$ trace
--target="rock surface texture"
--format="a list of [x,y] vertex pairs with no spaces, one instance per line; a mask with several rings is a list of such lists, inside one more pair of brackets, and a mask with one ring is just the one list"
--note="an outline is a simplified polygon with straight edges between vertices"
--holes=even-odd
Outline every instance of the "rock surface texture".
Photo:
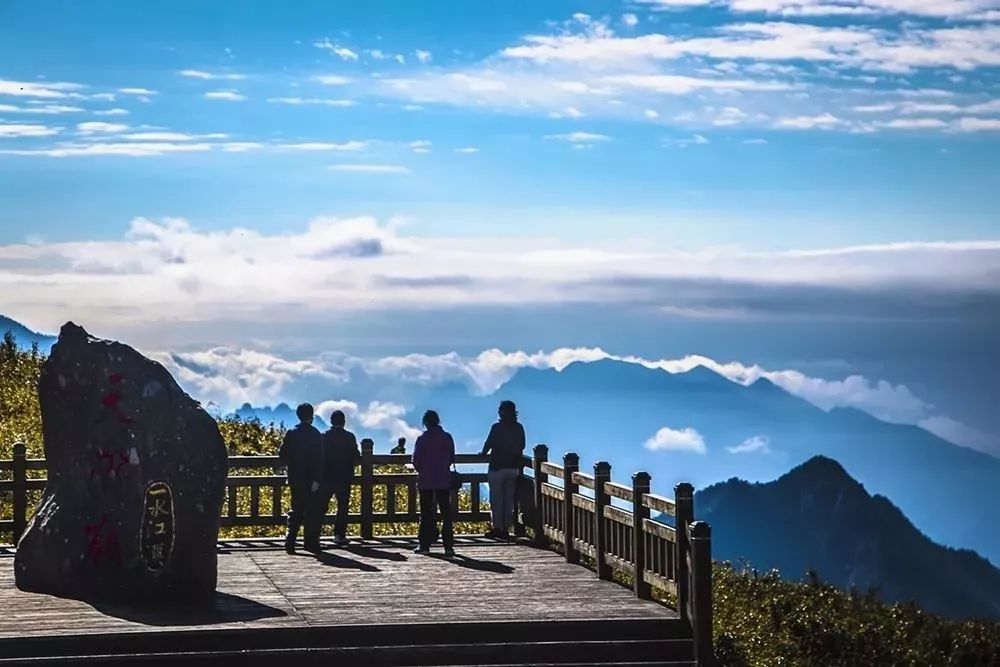
[[82,327],[67,323],[43,368],[39,386],[48,481],[38,508],[19,543],[15,559],[16,585],[22,590],[90,600],[135,601],[150,604],[208,599],[214,595],[217,573],[216,545],[227,472],[227,453],[215,421],[183,391],[163,367],[124,344],[92,338]]

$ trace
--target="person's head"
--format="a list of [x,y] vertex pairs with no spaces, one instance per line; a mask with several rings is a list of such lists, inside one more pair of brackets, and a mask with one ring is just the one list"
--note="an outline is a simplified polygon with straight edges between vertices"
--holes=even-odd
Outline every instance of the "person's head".
[[406,445],[406,438],[404,437],[399,437],[397,441],[397,445],[401,447]]
[[437,412],[433,410],[427,410],[422,418],[422,422],[425,428],[431,428],[436,427],[440,425],[440,418]]
[[314,410],[312,404],[304,403],[298,406],[295,413],[302,424],[311,424],[314,417]]
[[344,427],[346,424],[346,420],[345,413],[341,410],[338,409],[333,411],[330,416],[330,422],[331,426],[336,427]]
[[516,421],[518,415],[515,403],[509,400],[504,400],[499,404],[498,413],[501,421]]

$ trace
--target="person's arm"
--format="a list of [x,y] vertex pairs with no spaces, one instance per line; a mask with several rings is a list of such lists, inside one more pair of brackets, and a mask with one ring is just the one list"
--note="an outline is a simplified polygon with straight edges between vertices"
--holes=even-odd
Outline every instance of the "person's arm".
[[524,429],[523,425],[519,424],[519,435],[518,433],[519,441],[519,451],[523,454],[526,447],[526,438]]
[[453,437],[449,433],[448,437],[449,445],[449,465],[455,465],[455,446]]
[[496,438],[495,434],[497,427],[496,423],[491,426],[490,431],[481,451],[481,455],[486,456],[495,446],[496,442]]
[[421,436],[416,439],[412,456],[412,464],[419,474],[422,463],[424,453],[422,444],[423,436]]
[[278,451],[279,460],[285,465],[287,465],[289,461],[291,445],[290,444],[290,430],[284,434],[283,439]]

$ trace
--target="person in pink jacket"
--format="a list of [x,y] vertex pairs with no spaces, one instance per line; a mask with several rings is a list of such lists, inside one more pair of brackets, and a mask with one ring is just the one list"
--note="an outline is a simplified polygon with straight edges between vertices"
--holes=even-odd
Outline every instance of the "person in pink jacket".
[[453,522],[450,499],[451,489],[451,467],[455,460],[455,446],[452,436],[441,427],[439,414],[429,409],[422,418],[425,432],[418,437],[415,443],[411,461],[418,474],[418,484],[420,504],[419,546],[413,551],[423,554],[429,553],[430,547],[437,539],[436,513],[439,507],[442,517],[441,536],[445,554],[449,556],[454,555],[453,544]]

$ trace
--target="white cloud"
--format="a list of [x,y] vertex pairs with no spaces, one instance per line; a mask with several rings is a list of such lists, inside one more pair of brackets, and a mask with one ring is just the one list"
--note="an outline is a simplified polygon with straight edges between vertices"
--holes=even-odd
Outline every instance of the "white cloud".
[[551,139],[575,143],[588,143],[610,141],[611,137],[601,134],[579,131],[571,133],[548,135],[544,139]]
[[893,103],[881,103],[875,104],[854,106],[853,111],[860,113],[883,113],[891,111],[897,108],[897,104]]
[[621,16],[621,22],[626,26],[631,28],[637,26],[639,22],[639,19],[637,15],[633,13],[626,13]]
[[159,94],[158,91],[139,87],[131,87],[127,88],[119,88],[118,91],[123,94],[147,97]]
[[334,107],[350,107],[356,105],[355,101],[348,99],[303,98],[299,97],[281,97],[277,98],[268,98],[266,102],[293,105],[322,105]]
[[338,164],[329,166],[328,169],[339,172],[375,174],[407,174],[411,172],[406,166],[387,164]]
[[697,430],[688,427],[680,430],[676,430],[669,427],[662,427],[642,445],[652,451],[675,451],[705,454],[707,450],[704,438]]
[[729,5],[733,12],[756,12],[786,16],[855,16],[897,14],[907,14],[943,18],[972,18],[993,6],[992,0],[925,0],[921,1],[907,0],[729,0]]
[[85,88],[79,84],[63,82],[26,82],[0,79],[0,95],[19,96],[47,99],[56,99],[74,96],[73,92]]
[[129,115],[129,111],[125,109],[119,108],[106,109],[108,110],[95,111],[94,114],[98,116],[122,116]]
[[319,75],[313,77],[313,79],[324,85],[345,85],[350,83],[353,79],[339,75]]
[[714,79],[675,75],[659,74],[650,75],[646,74],[611,75],[605,78],[607,82],[637,89],[643,89],[671,95],[686,95],[698,90],[707,89],[716,91],[731,90],[758,91],[781,91],[791,89],[791,85],[786,83],[767,81]]
[[651,109],[645,109],[644,112],[644,116],[649,119],[655,119],[659,118],[660,114],[656,111]]
[[180,76],[205,80],[243,80],[247,78],[246,75],[233,73],[213,73],[201,70],[187,69],[179,72]]
[[218,91],[213,91],[205,93],[204,96],[206,99],[217,100],[230,101],[234,102],[245,101],[247,97],[234,90],[220,90]]
[[780,129],[794,129],[799,130],[822,129],[830,129],[847,124],[844,120],[827,112],[814,116],[783,117],[776,119],[774,126]]
[[85,110],[79,107],[63,105],[50,104],[22,107],[4,104],[0,104],[0,113],[17,113],[47,115],[57,115],[67,113],[79,113]]
[[56,128],[51,128],[43,125],[35,124],[6,124],[0,123],[0,138],[35,137],[41,137],[55,135],[60,131]]
[[456,153],[469,154],[478,153],[479,149],[475,147],[463,147],[454,149]]
[[892,129],[917,130],[939,129],[948,127],[948,123],[940,119],[932,118],[896,118],[888,121],[875,123],[876,127],[882,127]]
[[431,149],[432,142],[428,140],[416,140],[410,142],[409,146],[414,153],[429,153]]
[[1000,131],[1000,119],[995,119],[975,118],[970,117],[966,118],[962,118],[956,121],[953,126],[957,131],[964,132]]
[[98,122],[88,122],[80,123],[76,126],[78,131],[82,134],[89,134],[100,133],[104,134],[121,132],[130,129],[128,125],[116,123]]
[[356,52],[348,48],[333,44],[329,39],[323,39],[325,40],[315,42],[314,46],[327,51],[345,61],[358,61],[359,57]]
[[431,62],[432,58],[432,55],[430,51],[422,50],[416,50],[415,55],[418,61],[425,64]]
[[170,153],[193,152],[203,152],[212,150],[214,144],[204,143],[131,142],[124,143],[66,144],[51,148],[37,149],[1,151],[6,154],[19,155],[38,155],[58,158],[84,156],[131,156],[136,157],[157,156]]
[[289,150],[308,151],[345,151],[352,152],[364,150],[368,146],[368,142],[353,140],[341,143],[319,142],[308,142],[292,144],[281,144],[280,146]]
[[738,454],[745,454],[754,453],[767,454],[772,452],[769,446],[769,438],[766,436],[761,436],[757,435],[746,439],[738,445],[734,446],[727,446],[726,450],[731,453]]

